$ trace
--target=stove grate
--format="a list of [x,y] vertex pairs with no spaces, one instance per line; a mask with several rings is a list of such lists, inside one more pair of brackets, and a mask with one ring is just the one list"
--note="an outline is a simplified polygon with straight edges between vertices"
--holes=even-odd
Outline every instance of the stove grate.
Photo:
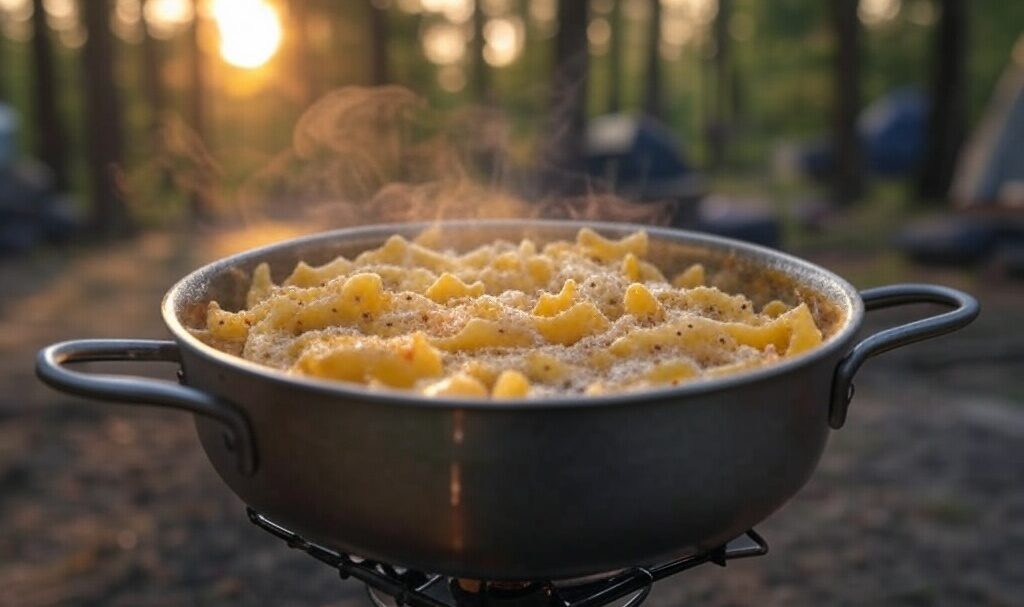
[[[251,508],[247,508],[248,517],[254,524],[286,542],[290,548],[301,550],[338,571],[342,579],[355,579],[365,583],[375,597],[380,593],[389,596],[397,607],[460,607],[502,604],[513,605],[526,604],[547,607],[601,607],[629,597],[620,607],[638,607],[647,597],[654,582],[707,563],[725,567],[728,561],[764,555],[768,552],[768,543],[753,528],[733,541],[707,552],[689,556],[654,567],[636,567],[604,579],[568,587],[547,581],[530,583],[515,591],[510,591],[506,584],[483,582],[477,592],[466,592],[457,582],[436,574],[428,574],[344,554],[313,543],[268,519]],[[447,579],[448,601],[437,590]]]

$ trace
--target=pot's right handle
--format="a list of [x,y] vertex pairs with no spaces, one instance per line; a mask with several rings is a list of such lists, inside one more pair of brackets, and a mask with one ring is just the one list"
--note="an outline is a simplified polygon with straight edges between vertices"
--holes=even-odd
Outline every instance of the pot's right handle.
[[227,447],[235,453],[239,470],[244,475],[254,475],[257,463],[255,443],[247,416],[237,407],[212,395],[187,386],[148,378],[112,375],[88,374],[66,368],[67,363],[98,361],[152,361],[181,362],[177,344],[172,341],[89,339],[62,342],[46,347],[39,352],[36,363],[36,373],[41,380],[60,391],[100,400],[127,403],[143,403],[188,411],[219,422],[224,430]]
[[853,377],[864,362],[871,357],[905,345],[955,331],[968,325],[978,316],[980,309],[978,302],[971,296],[955,289],[935,285],[908,283],[869,289],[860,293],[866,311],[907,304],[932,303],[948,306],[955,309],[945,313],[885,330],[871,336],[858,343],[838,364],[834,375],[828,424],[834,429],[840,429],[845,422],[848,408],[853,396]]

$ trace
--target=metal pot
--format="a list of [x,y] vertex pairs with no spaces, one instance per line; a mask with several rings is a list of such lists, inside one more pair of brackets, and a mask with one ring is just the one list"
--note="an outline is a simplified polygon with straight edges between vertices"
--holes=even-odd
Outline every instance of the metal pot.
[[[824,345],[796,358],[752,372],[660,390],[587,398],[554,398],[503,403],[481,400],[431,400],[410,393],[380,391],[286,374],[213,349],[188,334],[186,320],[211,299],[239,306],[252,268],[266,260],[279,278],[301,260],[318,263],[380,245],[390,234],[415,235],[428,224],[400,224],[328,232],[243,253],[210,264],[183,278],[165,297],[161,311],[175,341],[86,340],[58,343],[39,352],[38,377],[58,390],[108,401],[149,404],[192,411],[203,447],[219,475],[243,501],[272,520],[325,547],[389,563],[466,578],[496,580],[569,578],[644,564],[718,546],[762,521],[801,488],[816,466],[831,429],[842,427],[852,392],[851,378],[867,357],[964,327],[976,317],[980,307],[970,295],[939,286],[905,284],[858,292],[839,276],[796,257],[740,242],[676,230],[649,228],[653,259],[669,266],[679,256],[755,278],[769,273],[818,292],[843,318]],[[498,238],[570,239],[583,224],[615,237],[639,230],[639,226],[553,221],[494,221],[440,223],[445,241],[471,247]],[[940,303],[954,310],[873,335],[853,345],[865,310],[919,302]],[[98,361],[178,361],[182,385],[142,378],[86,374],[66,368],[67,362]]]

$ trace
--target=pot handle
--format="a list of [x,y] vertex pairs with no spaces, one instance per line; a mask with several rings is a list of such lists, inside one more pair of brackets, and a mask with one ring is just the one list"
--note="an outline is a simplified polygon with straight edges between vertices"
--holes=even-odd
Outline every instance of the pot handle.
[[39,352],[36,363],[36,374],[43,382],[60,391],[101,400],[125,403],[143,403],[192,412],[218,422],[224,429],[227,448],[235,453],[239,471],[246,476],[254,475],[257,465],[255,443],[248,418],[239,408],[221,399],[188,386],[147,378],[115,375],[91,374],[71,370],[65,366],[69,363],[105,361],[148,361],[181,362],[177,344],[171,341],[144,340],[89,339],[62,342],[48,346]]
[[834,375],[828,424],[835,430],[843,426],[854,391],[853,377],[864,362],[869,358],[902,346],[955,331],[967,326],[978,316],[980,309],[978,302],[970,295],[954,289],[937,285],[907,283],[869,289],[859,293],[867,311],[907,304],[933,303],[955,308],[948,312],[885,330],[866,338],[855,346],[838,364]]

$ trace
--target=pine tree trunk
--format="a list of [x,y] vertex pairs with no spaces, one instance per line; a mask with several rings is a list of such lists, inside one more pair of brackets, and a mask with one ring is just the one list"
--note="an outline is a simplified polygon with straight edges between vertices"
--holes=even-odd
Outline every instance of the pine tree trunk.
[[863,184],[861,148],[856,124],[860,107],[860,50],[859,46],[860,28],[857,0],[832,0],[833,24],[836,37],[836,50],[834,60],[834,91],[832,193],[835,202],[847,203],[857,199],[862,193]]
[[918,191],[923,199],[944,200],[948,192],[955,168],[958,154],[966,133],[967,48],[968,12],[965,0],[941,0],[941,16],[934,34],[934,52],[932,62],[930,104],[925,154]]
[[[584,142],[586,123],[587,77],[589,65],[589,54],[587,34],[588,8],[586,0],[560,0],[558,7],[558,32],[555,38],[551,108],[547,160],[550,167],[560,171],[577,172],[583,168]],[[554,187],[559,184],[547,184]]]
[[[189,58],[190,62],[191,86],[188,92],[187,105],[191,128],[200,139],[205,138],[205,105],[204,101],[205,85],[205,69],[200,39],[203,34],[202,18],[199,18],[197,13],[190,29],[190,53]],[[199,7],[199,0],[193,0],[193,4],[197,11]]]
[[121,103],[114,76],[114,43],[109,26],[110,4],[108,0],[90,0],[80,4],[84,24],[89,34],[82,50],[85,92],[87,163],[91,180],[91,200],[92,204],[91,227],[94,234],[101,238],[109,238],[124,235],[130,231],[131,221],[117,182],[116,174],[122,161],[123,144]]
[[[206,112],[206,79],[205,64],[201,42],[204,31],[203,19],[200,15],[200,0],[193,0],[194,17],[190,30],[190,63],[192,80],[187,99],[187,105],[191,128],[199,141],[205,145],[207,144]],[[190,194],[190,207],[192,219],[196,221],[210,217],[212,213],[209,190],[210,184],[206,183],[206,167],[196,167],[194,190]]]
[[56,70],[50,36],[42,0],[33,0],[33,14],[32,18],[33,34],[32,40],[34,111],[33,115],[38,144],[37,152],[41,161],[51,168],[54,174],[56,185],[61,189],[66,189],[69,184],[69,158],[67,137],[63,120],[57,104],[62,95],[57,85]]
[[731,0],[720,0],[717,14],[713,23],[714,51],[712,58],[713,85],[714,91],[712,104],[709,110],[711,118],[707,134],[710,166],[716,169],[721,168],[725,162],[727,142],[730,128],[730,118],[732,106],[732,81],[728,24],[731,14]]
[[472,88],[476,102],[482,104],[488,104],[492,102],[488,67],[483,57],[484,45],[484,37],[483,33],[485,20],[483,9],[483,0],[474,0],[473,29],[474,35],[470,46],[471,52]]
[[644,106],[645,113],[653,117],[661,117],[662,111],[662,76],[660,66],[660,56],[661,6],[661,0],[650,0],[650,13],[648,25],[648,34],[646,60],[647,64],[647,75]]
[[7,50],[3,40],[0,40],[0,103],[8,101],[8,87],[9,69],[7,63]]
[[622,106],[623,35],[622,1],[614,1],[612,5],[612,10],[609,16],[610,26],[609,55],[608,59],[609,79],[609,93],[607,109],[609,113],[621,112]]
[[371,44],[371,79],[373,84],[380,86],[388,83],[390,79],[388,43],[389,34],[387,21],[388,13],[386,8],[380,8],[375,0],[367,0],[367,7],[369,12]]

